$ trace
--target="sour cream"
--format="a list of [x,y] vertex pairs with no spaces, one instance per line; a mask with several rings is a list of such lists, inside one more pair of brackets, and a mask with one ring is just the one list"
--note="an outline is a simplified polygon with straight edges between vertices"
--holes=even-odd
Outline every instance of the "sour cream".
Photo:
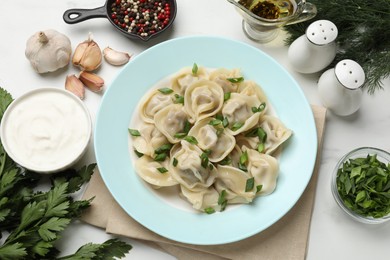
[[4,147],[7,153],[14,161],[28,169],[39,172],[52,172],[61,170],[75,163],[84,153],[88,145],[91,135],[91,120],[87,109],[80,99],[71,93],[65,90],[53,88],[41,88],[29,92],[13,101],[4,114],[1,125],[1,139]]

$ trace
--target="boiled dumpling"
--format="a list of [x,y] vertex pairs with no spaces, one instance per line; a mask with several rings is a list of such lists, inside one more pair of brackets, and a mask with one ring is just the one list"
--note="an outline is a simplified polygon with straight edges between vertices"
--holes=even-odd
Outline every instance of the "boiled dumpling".
[[193,123],[204,118],[213,116],[218,113],[221,109],[223,104],[224,98],[224,94],[223,90],[219,85],[214,82],[208,80],[199,80],[191,84],[187,89],[184,96],[184,105],[186,110],[190,117],[190,122]]
[[[261,103],[267,103],[267,98],[264,92],[260,86],[255,82],[251,80],[246,80],[239,85],[238,92],[245,95],[252,96],[256,96]],[[266,111],[267,107],[266,105],[264,111]]]
[[217,167],[218,173],[218,178],[217,176],[215,187],[220,194],[222,190],[226,190],[227,194],[228,203],[248,203],[252,201],[256,195],[256,191],[257,190],[253,189],[249,191],[245,191],[247,182],[252,176],[248,173],[234,167],[218,165]]
[[240,133],[250,129],[257,124],[262,113],[258,112],[253,112],[252,108],[256,108],[260,106],[260,101],[254,96],[249,96],[242,94],[232,93],[230,99],[226,101],[222,109],[223,118],[227,118],[228,122],[229,122],[228,129],[234,136]]
[[226,157],[233,149],[235,145],[235,138],[229,133],[225,131],[221,123],[215,126],[211,125],[210,122],[213,122],[214,118],[205,118],[205,119],[198,121],[191,129],[189,133],[190,136],[194,136],[198,142],[198,146],[204,151],[208,150],[209,152],[208,159],[209,157],[210,162],[216,162],[220,161]]
[[139,110],[140,112],[140,116],[142,120],[148,123],[154,123],[154,115],[162,109],[167,106],[171,104],[173,104],[172,96],[169,94],[164,94],[159,91],[158,89],[152,91],[141,101]]
[[188,119],[188,117],[185,111],[183,105],[179,104],[173,104],[167,106],[161,110],[157,113],[156,113],[154,117],[155,125],[162,134],[166,136],[170,143],[176,143],[180,142],[180,139],[175,137],[176,133],[182,133]]
[[219,68],[221,69],[217,69],[210,73],[209,77],[209,81],[210,80],[215,82],[223,88],[224,92],[224,93],[233,92],[238,92],[238,87],[241,82],[235,83],[229,81],[228,79],[234,79],[242,77],[241,73],[239,69],[235,69],[229,70],[225,68]]
[[139,128],[140,136],[133,137],[133,146],[137,151],[141,153],[149,156],[154,157],[155,153],[155,150],[164,145],[169,143],[166,137],[152,124],[146,123],[142,123]]
[[135,161],[135,169],[137,173],[143,180],[157,188],[162,187],[177,185],[178,183],[172,176],[169,167],[169,159],[164,160],[166,161],[160,162],[154,161],[154,159],[145,155]]
[[284,126],[284,124],[277,118],[273,116],[265,115],[260,119],[260,121],[259,126],[264,130],[267,135],[265,142],[265,146],[264,150],[266,154],[271,154],[283,143],[292,135],[292,131]]
[[248,173],[254,177],[255,182],[255,186],[262,185],[261,189],[258,193],[258,195],[267,195],[273,192],[276,186],[279,170],[279,166],[278,162],[276,158],[266,154],[259,153],[258,151],[244,147],[243,151],[247,153],[248,157],[247,167]]
[[215,190],[212,186],[206,189],[195,191],[188,189],[182,185],[181,186],[181,195],[185,198],[192,204],[193,208],[199,210],[203,210],[208,208],[212,208],[216,210],[220,208],[218,204],[219,193]]
[[175,92],[176,93],[182,96],[184,96],[184,94],[189,85],[190,85],[194,82],[198,81],[200,79],[207,79],[208,77],[207,71],[202,67],[199,67],[196,73],[193,73],[192,68],[188,67],[186,67],[181,70],[173,76],[171,82],[172,88]]
[[172,148],[170,156],[171,161],[170,163],[172,171],[172,176],[182,185],[188,189],[194,191],[198,191],[209,187],[212,185],[217,174],[215,167],[207,165],[206,166],[202,166],[201,154],[203,153],[201,149],[195,145],[191,144],[184,140],[179,144],[177,144]]

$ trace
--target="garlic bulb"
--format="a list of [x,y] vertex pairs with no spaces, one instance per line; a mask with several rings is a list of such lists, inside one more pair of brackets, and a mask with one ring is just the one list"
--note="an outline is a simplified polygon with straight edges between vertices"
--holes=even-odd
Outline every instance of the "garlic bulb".
[[55,30],[50,29],[48,30],[40,31],[31,36],[27,41],[26,46],[25,55],[30,62],[35,71],[39,73],[45,73],[55,71],[66,66],[69,63],[72,50],[71,45],[69,38],[65,35]]
[[101,65],[102,59],[102,55],[101,50],[98,44],[94,41],[91,33],[89,33],[89,36],[87,40],[79,44],[76,48],[72,59],[72,63],[76,66],[78,66],[81,70],[88,71],[92,71],[96,69]]

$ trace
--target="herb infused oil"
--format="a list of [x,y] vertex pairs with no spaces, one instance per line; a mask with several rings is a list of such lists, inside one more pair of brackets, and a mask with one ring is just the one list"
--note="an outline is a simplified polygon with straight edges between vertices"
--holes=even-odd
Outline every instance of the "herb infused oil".
[[292,15],[294,12],[295,0],[240,0],[237,2],[253,13],[258,16],[267,19],[277,19],[286,17]]

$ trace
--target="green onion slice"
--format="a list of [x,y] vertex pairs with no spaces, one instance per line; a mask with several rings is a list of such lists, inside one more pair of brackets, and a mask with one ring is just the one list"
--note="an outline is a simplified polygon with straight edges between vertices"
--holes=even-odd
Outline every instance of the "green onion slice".
[[162,88],[158,89],[161,93],[166,95],[169,94],[173,93],[173,90],[170,88],[169,88],[165,87],[167,88]]
[[132,129],[128,128],[128,133],[129,131],[130,135],[135,136],[141,136],[140,132],[138,130],[134,129]]

